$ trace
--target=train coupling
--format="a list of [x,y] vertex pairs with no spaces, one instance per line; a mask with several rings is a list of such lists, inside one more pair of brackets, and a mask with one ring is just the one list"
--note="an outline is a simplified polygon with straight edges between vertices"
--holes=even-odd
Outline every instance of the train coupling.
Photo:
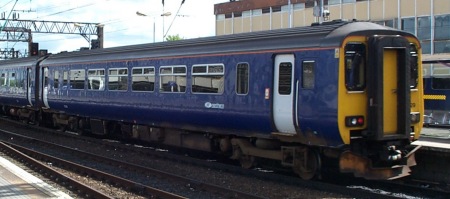
[[[344,173],[353,173],[357,177],[362,177],[366,179],[375,180],[392,180],[410,175],[411,169],[409,168],[416,165],[415,156],[415,152],[422,146],[417,146],[407,154],[403,157],[399,154],[393,153],[390,158],[400,159],[403,164],[398,164],[388,167],[373,167],[372,160],[366,157],[361,156],[350,151],[343,152],[340,157],[339,161],[340,171]],[[394,153],[398,151],[394,149]]]

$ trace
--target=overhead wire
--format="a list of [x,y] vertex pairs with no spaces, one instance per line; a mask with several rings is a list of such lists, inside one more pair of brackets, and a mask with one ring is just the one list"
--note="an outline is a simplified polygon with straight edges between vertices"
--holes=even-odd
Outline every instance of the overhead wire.
[[[177,17],[181,8],[185,1],[186,0],[182,0],[182,1],[177,11],[177,12],[174,17],[170,25],[169,26],[169,27],[165,33],[163,37],[164,38],[165,38],[173,24],[173,23]],[[164,5],[164,0],[163,3]]]
[[8,2],[7,3],[0,7],[0,9],[4,8],[5,6],[9,4],[13,1],[15,0],[12,0]]

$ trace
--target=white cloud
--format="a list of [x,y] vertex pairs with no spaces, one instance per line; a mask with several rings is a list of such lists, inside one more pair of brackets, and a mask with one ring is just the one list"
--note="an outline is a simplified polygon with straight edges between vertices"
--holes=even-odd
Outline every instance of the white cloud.
[[[185,39],[209,36],[215,35],[215,27],[214,4],[225,2],[229,0],[185,0],[178,14],[186,17],[179,16],[175,17],[182,0],[165,0],[164,11],[163,11],[162,0],[74,0],[24,0],[17,3],[15,10],[31,10],[36,12],[20,12],[20,19],[25,20],[35,20],[96,23],[100,23],[104,24],[104,47],[110,47],[153,42],[153,34],[155,34],[155,41],[158,42],[162,41],[163,33],[163,17],[160,16],[164,12],[172,12],[172,16],[164,17],[164,28],[168,35],[179,35]],[[33,41],[40,43],[40,48],[49,50],[49,52],[55,53],[61,51],[72,51],[80,48],[89,46],[88,41],[79,35],[51,34],[33,34]],[[17,44],[2,42],[0,46],[2,48],[14,46],[17,49],[26,49],[26,44],[22,43]],[[0,9],[0,12],[4,12],[9,13],[15,1],[12,1]],[[144,13],[149,16],[145,17],[135,15],[137,11]],[[92,35],[91,40],[97,37]],[[152,29],[155,23],[155,30]]]

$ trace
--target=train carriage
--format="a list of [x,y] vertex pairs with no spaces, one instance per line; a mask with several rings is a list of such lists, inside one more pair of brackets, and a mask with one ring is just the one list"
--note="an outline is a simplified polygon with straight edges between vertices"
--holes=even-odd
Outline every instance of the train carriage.
[[446,98],[450,93],[450,58],[449,54],[436,54],[434,55],[430,55],[424,56],[423,61],[422,59],[424,75],[423,73],[424,89],[424,104],[425,110],[424,121],[424,125],[429,126],[437,126],[446,127],[450,125],[450,101]]
[[37,79],[35,78],[37,73],[36,69],[36,65],[39,61],[39,58],[31,57],[32,58],[27,58],[4,61],[0,62],[0,71],[1,75],[0,80],[0,97],[1,111],[7,114],[11,114],[27,120],[36,121],[35,112],[40,110],[39,109],[37,93],[37,88],[35,83]]
[[411,34],[366,22],[336,22],[306,27],[149,44],[57,54],[43,58],[35,70],[39,72],[39,91],[36,97],[40,104],[39,118],[56,126],[61,126],[73,131],[87,131],[97,134],[108,134],[112,132],[128,137],[187,148],[222,153],[240,161],[242,166],[248,168],[267,159],[278,160],[282,166],[291,167],[305,180],[318,175],[325,157],[335,159],[341,171],[372,179],[391,179],[409,175],[409,167],[414,165],[414,152],[409,143],[418,138],[423,120],[422,85],[419,41]]

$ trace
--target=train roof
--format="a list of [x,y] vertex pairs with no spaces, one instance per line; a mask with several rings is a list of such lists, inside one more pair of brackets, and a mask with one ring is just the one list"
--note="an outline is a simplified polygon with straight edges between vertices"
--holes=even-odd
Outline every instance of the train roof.
[[155,43],[134,45],[118,47],[62,53],[51,55],[42,63],[50,65],[55,64],[83,62],[93,62],[107,60],[113,61],[119,60],[146,58],[157,58],[171,56],[185,56],[199,54],[221,54],[269,50],[277,49],[314,48],[330,48],[340,46],[345,38],[352,35],[394,34],[414,36],[412,34],[369,22],[345,21],[338,20],[324,23],[319,25],[314,23],[312,26],[245,33],[190,39]]
[[29,57],[13,59],[5,60],[0,61],[0,68],[7,67],[11,67],[30,66],[30,67],[36,64],[37,60],[42,59],[42,58],[34,56],[33,57]]

